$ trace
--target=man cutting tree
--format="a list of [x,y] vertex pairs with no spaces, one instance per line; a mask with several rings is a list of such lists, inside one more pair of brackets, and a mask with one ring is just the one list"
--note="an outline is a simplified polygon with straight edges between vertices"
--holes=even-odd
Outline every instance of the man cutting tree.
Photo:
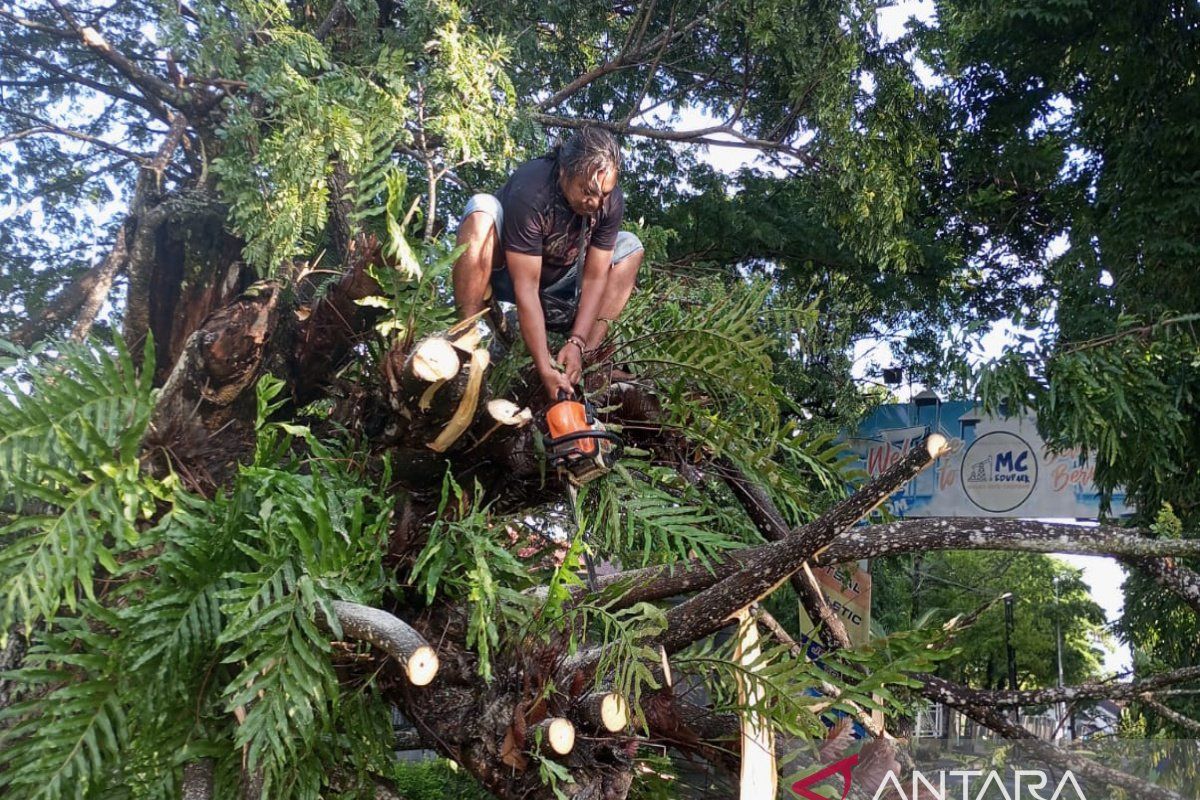
[[[480,312],[492,298],[516,304],[520,330],[548,396],[556,401],[560,390],[571,396],[582,372],[584,356],[602,343],[610,322],[618,318],[630,297],[644,252],[639,238],[620,229],[625,203],[619,186],[620,152],[614,136],[601,129],[585,126],[545,156],[524,163],[516,169],[497,195],[476,194],[468,202],[458,232],[458,244],[467,246],[453,266],[454,297],[460,318]],[[570,333],[556,356],[552,359],[546,331]]]

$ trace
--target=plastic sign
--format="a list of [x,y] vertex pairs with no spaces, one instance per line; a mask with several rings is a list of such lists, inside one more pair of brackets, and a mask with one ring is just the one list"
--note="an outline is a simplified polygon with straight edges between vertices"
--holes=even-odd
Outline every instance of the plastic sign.
[[[957,448],[909,483],[890,498],[890,511],[901,517],[972,516],[1096,519],[1100,516],[1100,495],[1093,482],[1094,466],[1077,451],[1049,453],[1032,417],[999,418],[985,415],[971,402],[943,402],[927,397],[921,402],[878,407],[845,442],[859,459],[859,466],[874,477],[914,448],[931,432],[943,433]],[[1127,515],[1123,492],[1112,496],[1110,516]]]

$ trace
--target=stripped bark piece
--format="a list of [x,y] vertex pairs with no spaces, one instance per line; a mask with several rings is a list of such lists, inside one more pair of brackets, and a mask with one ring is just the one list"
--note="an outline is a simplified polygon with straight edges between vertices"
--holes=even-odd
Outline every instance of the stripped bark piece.
[[418,402],[418,409],[423,412],[429,411],[431,407],[433,398],[437,391],[443,387],[448,382],[445,380],[440,380],[431,384],[422,394]]
[[482,340],[482,333],[476,324],[452,340],[452,345],[461,352],[468,354],[472,353],[479,345]]
[[468,428],[475,417],[486,371],[490,363],[488,350],[480,348],[472,353],[468,381],[462,398],[456,411],[437,438],[427,446],[436,452],[444,452],[459,439]]

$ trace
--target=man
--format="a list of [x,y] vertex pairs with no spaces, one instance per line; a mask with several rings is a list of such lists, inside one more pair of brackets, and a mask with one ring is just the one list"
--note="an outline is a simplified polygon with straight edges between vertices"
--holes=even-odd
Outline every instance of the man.
[[[460,318],[480,312],[492,296],[516,304],[520,330],[548,396],[555,401],[561,391],[570,397],[581,375],[584,355],[602,344],[610,322],[617,319],[629,300],[644,253],[641,242],[631,233],[620,231],[625,202],[618,184],[621,152],[613,136],[600,128],[583,127],[547,155],[520,165],[497,195],[478,194],[470,199],[458,230],[458,243],[467,245],[452,269],[455,300]],[[552,361],[546,331],[570,332],[565,343]]]

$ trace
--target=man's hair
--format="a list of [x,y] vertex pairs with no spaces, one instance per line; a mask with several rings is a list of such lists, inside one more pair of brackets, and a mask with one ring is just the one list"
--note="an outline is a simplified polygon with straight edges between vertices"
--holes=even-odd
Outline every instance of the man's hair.
[[611,168],[619,173],[621,164],[620,149],[614,136],[606,130],[592,126],[586,126],[577,130],[558,144],[554,150],[561,173],[571,178],[582,175],[590,176],[598,172]]

